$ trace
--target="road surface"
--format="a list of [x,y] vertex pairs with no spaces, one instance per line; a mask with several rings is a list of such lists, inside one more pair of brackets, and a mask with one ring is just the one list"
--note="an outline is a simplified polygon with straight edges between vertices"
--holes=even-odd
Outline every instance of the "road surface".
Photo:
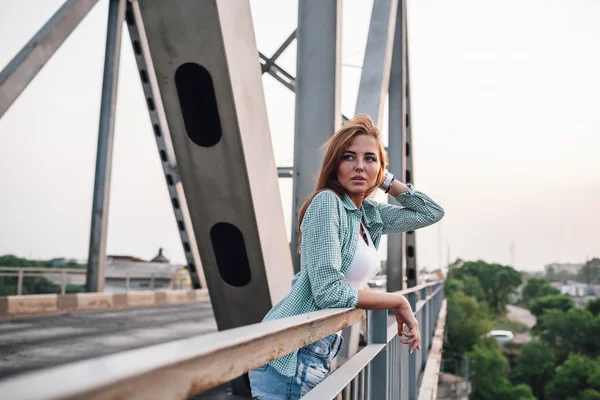
[[141,347],[213,332],[217,330],[216,324],[210,302],[202,302],[175,306],[70,314],[0,321],[0,378],[24,372]]
[[[518,322],[526,326],[530,329],[536,324],[536,317],[527,309],[518,306],[508,305],[507,310],[506,318],[512,321]],[[515,342],[519,343],[523,343],[531,340],[531,335],[527,332],[523,333],[515,333]]]

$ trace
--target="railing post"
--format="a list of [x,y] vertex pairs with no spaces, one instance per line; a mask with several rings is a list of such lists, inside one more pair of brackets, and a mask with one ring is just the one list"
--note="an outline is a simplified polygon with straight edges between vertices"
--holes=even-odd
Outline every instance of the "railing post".
[[130,281],[129,272],[126,272],[126,280],[125,285],[127,293],[130,289]]
[[[409,354],[408,363],[408,400],[417,400],[417,386],[418,372],[416,358],[417,353],[413,352],[412,354]],[[416,310],[416,292],[412,292],[407,294],[407,298],[413,312]]]
[[18,296],[22,295],[23,277],[23,271],[21,268],[18,272],[18,277],[17,290],[17,294]]
[[62,270],[64,271],[61,271],[61,295],[64,295],[66,292],[66,271]]
[[420,300],[425,301],[421,309],[422,314],[421,339],[421,354],[422,352],[421,362],[419,366],[419,371],[421,371],[426,362],[427,358],[430,340],[429,314],[430,308],[430,302],[427,301],[428,288],[424,288],[420,290]]
[[[429,330],[428,343],[430,349],[433,342],[433,338],[435,330],[435,326],[437,321],[438,310],[436,304],[435,299],[432,297],[429,302],[429,308],[428,306],[429,314],[429,321],[428,326]],[[433,293],[435,287],[431,286],[427,288],[428,294],[429,295]]]
[[[386,346],[373,359],[370,363],[369,373],[370,377],[370,382],[369,399],[374,400],[388,400],[388,394],[389,377],[388,372],[388,347]],[[370,311],[368,320],[369,324],[368,341],[369,344],[387,344],[387,310],[379,310],[375,311]]]

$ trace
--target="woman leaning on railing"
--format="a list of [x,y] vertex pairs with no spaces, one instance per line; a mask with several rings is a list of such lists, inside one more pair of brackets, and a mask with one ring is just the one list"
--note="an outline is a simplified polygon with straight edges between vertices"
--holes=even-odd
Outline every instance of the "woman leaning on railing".
[[[407,337],[401,343],[410,345],[409,351],[420,350],[420,335],[418,323],[406,298],[399,294],[375,292],[363,289],[368,281],[379,272],[380,262],[377,250],[382,235],[415,230],[435,223],[443,217],[444,210],[425,194],[401,182],[386,170],[387,160],[379,131],[367,115],[359,115],[349,121],[328,140],[316,188],[300,209],[298,238],[301,261],[301,271],[293,277],[290,293],[270,310],[263,320],[273,320],[327,308],[354,307],[370,310],[394,309],[398,326],[398,335]],[[342,347],[342,332],[337,332],[249,372],[252,395],[259,400],[298,399],[324,380],[330,372],[330,363]],[[402,206],[396,206],[377,202],[369,198],[378,188],[394,197]],[[408,326],[409,332],[404,332],[404,324]]]

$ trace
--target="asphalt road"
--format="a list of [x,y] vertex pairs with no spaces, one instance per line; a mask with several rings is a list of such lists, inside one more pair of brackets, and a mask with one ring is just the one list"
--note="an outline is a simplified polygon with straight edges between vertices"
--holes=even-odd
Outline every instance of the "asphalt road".
[[203,302],[176,306],[97,312],[92,312],[0,321],[0,378],[20,373],[127,350],[213,332],[217,330],[216,324],[210,302]]
[[[531,329],[536,323],[536,317],[527,309],[518,306],[508,305],[507,308],[507,313],[506,315],[507,319],[518,322],[525,325]],[[515,333],[515,342],[519,343],[523,343],[531,340],[531,335],[527,332],[525,333]]]

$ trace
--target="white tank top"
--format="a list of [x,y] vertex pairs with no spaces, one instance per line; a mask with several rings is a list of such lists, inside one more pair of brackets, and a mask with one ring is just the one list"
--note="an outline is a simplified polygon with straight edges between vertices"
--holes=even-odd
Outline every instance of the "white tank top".
[[367,237],[368,245],[360,235],[358,239],[356,251],[353,260],[346,273],[344,283],[348,283],[358,289],[363,289],[369,280],[370,280],[379,272],[381,264],[380,258],[378,252],[373,243],[366,227],[361,224]]
[[[371,279],[379,272],[381,264],[380,258],[378,252],[373,243],[366,227],[361,223],[363,230],[367,236],[368,244],[364,241],[363,237],[359,234],[356,251],[353,260],[346,273],[344,283],[347,283],[358,289],[363,289],[369,280]],[[339,336],[341,336],[342,330],[335,333]]]

